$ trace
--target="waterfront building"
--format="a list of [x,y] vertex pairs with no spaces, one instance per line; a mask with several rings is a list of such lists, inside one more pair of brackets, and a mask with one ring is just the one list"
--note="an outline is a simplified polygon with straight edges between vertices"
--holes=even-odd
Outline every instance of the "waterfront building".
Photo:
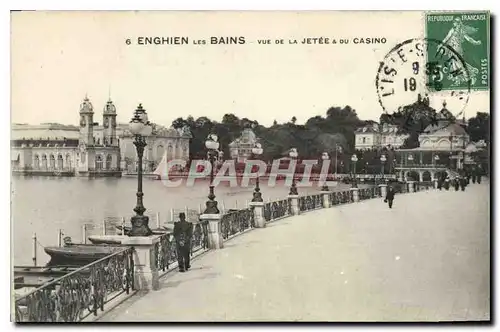
[[238,163],[244,163],[247,159],[251,158],[252,153],[252,149],[258,141],[257,137],[251,128],[245,128],[239,138],[235,139],[234,141],[229,144],[229,149],[231,158],[234,159]]
[[381,125],[377,123],[358,128],[355,132],[355,150],[370,150],[383,148],[383,147],[396,149],[402,146],[408,135],[404,134],[398,134],[398,127],[396,126],[385,123]]
[[[136,168],[137,153],[133,141],[133,137],[128,128],[128,124],[118,124],[116,120],[117,115],[116,107],[111,100],[106,101],[102,115],[102,125],[94,121],[94,111],[93,106],[89,98],[85,97],[79,108],[80,126],[47,123],[38,125],[20,124],[13,124],[11,136],[11,166],[15,174],[78,176],[121,176],[122,171],[134,172]],[[166,152],[170,159],[189,159],[189,144],[190,134],[184,130],[169,129],[153,123],[153,134],[147,138],[147,146],[144,153],[144,167],[145,171],[153,170]]]

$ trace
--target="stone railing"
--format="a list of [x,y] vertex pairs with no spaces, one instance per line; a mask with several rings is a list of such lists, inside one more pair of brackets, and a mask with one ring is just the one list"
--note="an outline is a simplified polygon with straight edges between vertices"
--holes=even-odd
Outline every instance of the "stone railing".
[[106,303],[124,294],[128,294],[134,290],[134,268],[133,253],[134,249],[128,247],[103,258],[76,270],[52,281],[15,300],[15,322],[79,322],[92,315],[97,316],[99,311],[103,311]]

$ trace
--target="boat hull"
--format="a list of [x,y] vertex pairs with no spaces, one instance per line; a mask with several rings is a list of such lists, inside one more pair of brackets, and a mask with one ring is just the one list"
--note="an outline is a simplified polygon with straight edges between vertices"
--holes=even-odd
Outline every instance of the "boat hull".
[[121,247],[88,245],[70,245],[63,247],[48,247],[44,248],[45,251],[51,258],[47,266],[83,266],[110,255],[122,249]]

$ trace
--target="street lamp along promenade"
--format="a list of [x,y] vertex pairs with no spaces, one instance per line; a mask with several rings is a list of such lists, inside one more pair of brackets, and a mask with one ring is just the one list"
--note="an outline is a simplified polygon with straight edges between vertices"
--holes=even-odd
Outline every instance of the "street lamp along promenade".
[[213,180],[214,180],[214,166],[216,158],[219,156],[218,150],[219,146],[218,137],[214,134],[210,134],[207,138],[205,145],[208,150],[208,158],[211,165],[209,191],[208,200],[206,203],[206,208],[203,214],[220,214],[219,210],[217,206],[217,202],[215,199]]
[[143,109],[142,104],[139,104],[129,125],[130,132],[134,135],[134,144],[136,148],[138,159],[138,176],[137,203],[135,208],[133,209],[136,214],[131,219],[132,228],[128,235],[131,236],[149,236],[153,234],[148,225],[149,218],[143,214],[146,210],[143,204],[142,180],[143,164],[142,166],[144,149],[147,144],[146,141],[146,137],[151,135],[152,131],[152,127],[150,123],[145,109]]
[[[322,159],[323,165],[325,161],[325,160],[329,160],[329,154],[327,152],[323,152],[321,157]],[[329,191],[329,189],[326,183],[326,182],[322,185],[321,191]],[[327,177],[329,173],[327,169]],[[326,177],[325,182],[327,179]]]
[[386,180],[385,179],[385,172],[383,171],[385,171],[384,167],[385,169],[385,163],[387,160],[385,154],[382,154],[380,158],[382,170],[382,181]]
[[[296,186],[295,175],[295,169],[293,170],[292,179],[292,184],[290,190],[289,195],[298,195],[298,191]],[[293,149],[290,149],[289,155],[291,159],[295,159],[298,157],[298,153],[296,148],[291,148]]]
[[[259,169],[257,172],[256,183],[253,195],[252,202],[263,202],[262,195],[260,191],[259,182]],[[260,143],[256,143],[252,150],[253,155],[257,157],[261,155],[262,155],[263,151],[262,147]]]
[[408,157],[408,161],[410,161],[410,165],[409,176],[410,180],[414,180],[413,179],[411,176],[412,172],[412,168],[413,162],[414,159],[412,154],[409,154]]
[[357,155],[355,154],[353,154],[351,158],[351,160],[353,163],[353,177],[352,188],[357,188],[356,170],[356,164],[358,160]]

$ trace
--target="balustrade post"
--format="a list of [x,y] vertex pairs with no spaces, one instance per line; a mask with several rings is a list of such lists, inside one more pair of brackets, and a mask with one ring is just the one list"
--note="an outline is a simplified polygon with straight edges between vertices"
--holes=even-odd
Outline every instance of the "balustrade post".
[[208,227],[208,245],[209,249],[223,249],[223,239],[221,229],[221,224],[222,214],[218,214],[204,214],[200,215],[200,219],[203,223],[207,223]]
[[323,206],[323,208],[328,208],[330,207],[329,194],[332,192],[328,191],[321,191],[320,194],[322,194]]
[[415,181],[408,181],[408,187],[409,185],[408,191],[411,193],[415,192]]
[[380,184],[379,186],[381,194],[381,197],[385,198],[385,197],[387,193],[387,184]]
[[122,240],[121,244],[129,246],[134,248],[133,256],[134,270],[134,289],[139,290],[159,290],[159,274],[155,246],[160,242],[160,235],[151,235],[153,236],[120,237]]
[[351,194],[352,192],[353,202],[358,202],[360,201],[359,192],[359,188],[350,188]]
[[291,211],[292,215],[298,215],[300,214],[299,203],[299,195],[288,195],[289,200],[290,198],[291,206]]
[[248,205],[253,208],[254,218],[254,224],[256,228],[262,228],[266,227],[266,222],[264,216],[264,202],[249,202]]

